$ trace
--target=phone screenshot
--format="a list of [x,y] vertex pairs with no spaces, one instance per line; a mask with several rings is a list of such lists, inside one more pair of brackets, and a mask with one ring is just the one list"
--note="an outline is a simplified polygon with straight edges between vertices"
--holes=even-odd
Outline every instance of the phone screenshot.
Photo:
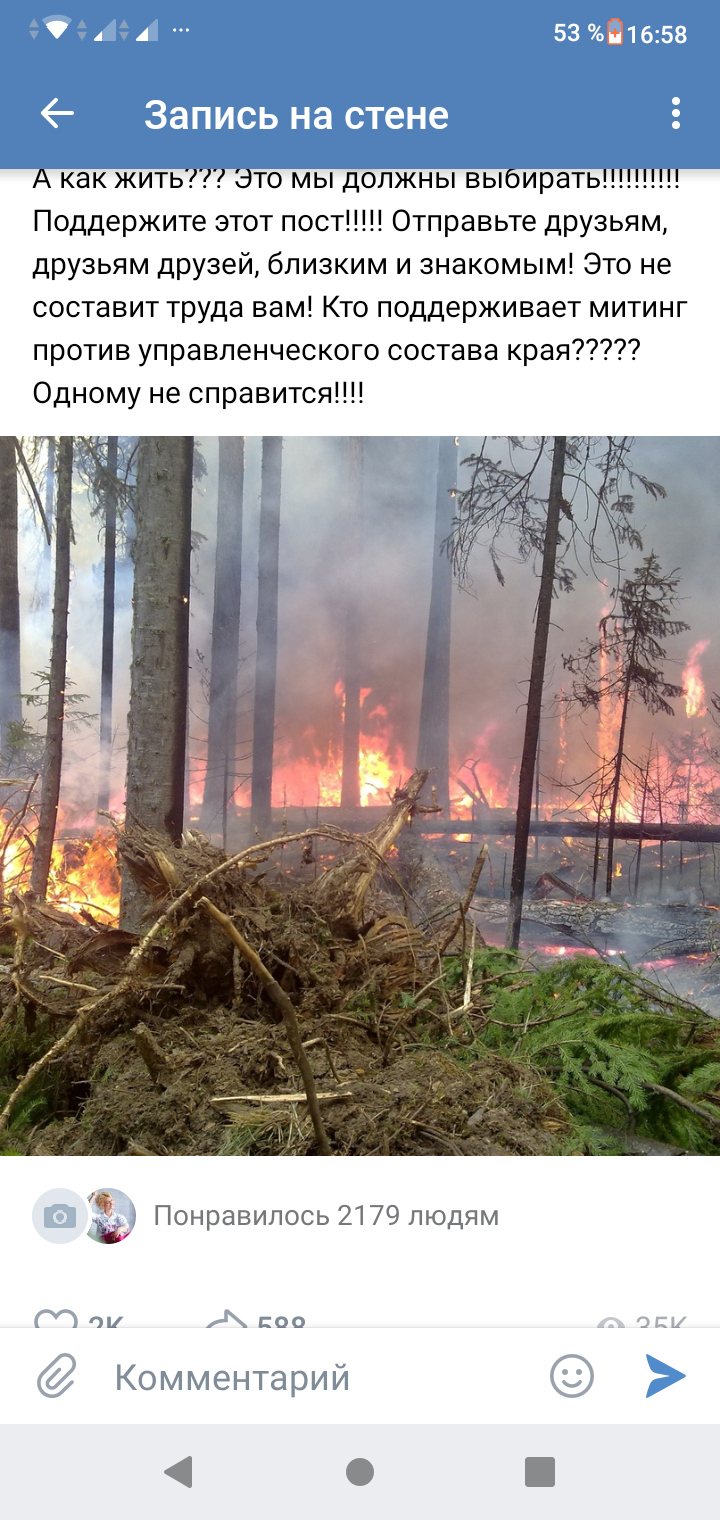
[[[280,1510],[294,1495],[289,1481],[328,1457],[326,1503],[437,1506],[443,1472],[457,1463],[456,1501],[607,1507],[611,1470],[637,1505],[662,1437],[654,1425],[678,1426],[654,1506],[669,1513],[689,1465],[706,1504],[711,1462],[706,1430],[717,1420],[706,1370],[717,1330],[713,1201],[720,1152],[720,439],[714,366],[720,142],[715,117],[718,11],[699,0],[617,16],[521,0],[508,7],[372,3],[350,16],[322,1],[267,10],[212,1],[5,18],[6,88],[0,105],[0,1197],[6,1234],[0,1338],[12,1372],[1,1427],[12,1485],[26,1482],[27,1454],[41,1438],[87,1462],[87,1424],[104,1496],[123,1505],[152,1460],[147,1502],[199,1502],[225,1496],[233,1479],[221,1451],[229,1423],[256,1427],[244,1491]],[[190,1499],[183,1464],[195,1437],[155,1463],[155,1428],[179,1421],[197,1434],[197,1461],[212,1474]],[[295,1402],[294,1369],[341,1397]],[[288,1437],[286,1477],[267,1478],[279,1423]]]

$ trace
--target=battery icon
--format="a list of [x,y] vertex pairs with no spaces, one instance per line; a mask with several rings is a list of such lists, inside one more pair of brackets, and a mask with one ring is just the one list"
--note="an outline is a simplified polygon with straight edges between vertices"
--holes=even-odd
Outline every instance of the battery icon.
[[621,45],[623,42],[623,24],[621,20],[617,18],[611,18],[608,24],[607,42],[611,45]]

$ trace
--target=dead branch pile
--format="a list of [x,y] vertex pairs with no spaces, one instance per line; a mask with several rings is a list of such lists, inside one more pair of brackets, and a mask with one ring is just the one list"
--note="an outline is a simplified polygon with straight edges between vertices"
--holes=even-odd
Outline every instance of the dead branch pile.
[[[230,859],[199,834],[187,834],[180,848],[135,827],[117,833],[118,856],[148,899],[147,928],[141,935],[99,927],[88,913],[78,919],[25,896],[13,896],[0,930],[0,1081],[4,1089],[0,1142],[37,1154],[539,1154],[551,1150],[569,1129],[568,1116],[547,1081],[503,1055],[470,1053],[477,1000],[473,985],[473,947],[481,942],[466,915],[483,864],[480,856],[469,893],[462,904],[436,867],[426,872],[410,828],[427,773],[418,773],[397,793],[383,822],[368,835],[354,836],[329,825],[255,844]],[[464,997],[446,992],[443,957],[450,951],[465,957]],[[329,845],[334,858],[320,870],[316,851]]]

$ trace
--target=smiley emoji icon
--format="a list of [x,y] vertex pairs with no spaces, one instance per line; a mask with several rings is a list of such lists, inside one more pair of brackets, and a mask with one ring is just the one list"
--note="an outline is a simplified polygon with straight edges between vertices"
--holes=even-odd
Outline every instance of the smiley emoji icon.
[[553,1387],[557,1393],[566,1398],[579,1398],[590,1390],[594,1381],[594,1372],[590,1363],[583,1357],[573,1354],[567,1354],[557,1360],[551,1368],[550,1379]]

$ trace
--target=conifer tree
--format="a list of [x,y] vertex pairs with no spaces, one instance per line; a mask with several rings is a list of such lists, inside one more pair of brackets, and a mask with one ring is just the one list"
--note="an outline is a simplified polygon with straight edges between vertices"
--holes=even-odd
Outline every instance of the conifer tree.
[[[599,708],[601,703],[618,703],[620,717],[616,750],[611,762],[609,777],[608,843],[606,861],[606,894],[612,893],[615,833],[626,752],[629,711],[633,702],[638,700],[651,713],[673,716],[672,700],[682,696],[683,687],[667,680],[664,668],[666,657],[665,640],[688,630],[688,624],[671,616],[678,600],[679,577],[676,571],[665,575],[655,552],[651,552],[617,590],[617,608],[600,620],[597,640],[589,641],[576,656],[563,656],[564,666],[574,675],[573,698],[582,709]],[[600,668],[601,651],[605,657]]]
[[263,437],[262,455],[257,620],[257,645],[253,729],[253,746],[251,792],[251,821],[253,828],[263,837],[270,836],[277,666],[279,553],[282,463],[282,437]]
[[416,766],[430,771],[429,782],[435,788],[440,808],[449,809],[449,746],[452,565],[447,550],[447,540],[451,534],[457,485],[457,442],[454,437],[438,438],[436,499],[431,588]]
[[31,888],[37,897],[44,898],[46,893],[57,821],[61,781],[66,683],[67,645],[71,560],[72,514],[73,437],[60,437],[57,447],[57,485],[55,523],[55,566],[51,650],[40,810],[31,873]]
[[624,547],[642,548],[641,538],[632,524],[633,498],[629,488],[638,483],[654,498],[665,496],[664,488],[640,475],[630,464],[630,438],[563,437],[506,440],[506,459],[493,459],[485,439],[480,453],[463,462],[471,467],[470,486],[459,494],[450,547],[460,579],[470,579],[469,559],[477,543],[487,547],[498,579],[504,584],[501,557],[512,547],[521,559],[538,562],[540,573],[520,772],[506,944],[515,950],[519,945],[529,837],[531,830],[534,782],[553,596],[560,590],[571,591],[575,576],[567,551],[571,548],[589,564],[606,563],[609,552],[617,563]]
[[[130,705],[128,722],[127,813],[129,823],[152,828],[174,842],[180,841],[183,827],[188,685],[188,658],[193,452],[193,437],[150,437],[140,440],[135,516],[136,524]],[[127,873],[123,875],[121,916],[127,927],[137,925],[147,904]]]
[[235,788],[237,702],[242,558],[244,471],[244,437],[221,437],[218,441],[218,485],[217,528],[209,695],[207,759],[200,826],[207,832],[221,832],[226,843],[228,802]]
[[0,437],[0,750],[5,751],[9,726],[21,721],[20,620],[18,565],[18,491],[15,437]]

